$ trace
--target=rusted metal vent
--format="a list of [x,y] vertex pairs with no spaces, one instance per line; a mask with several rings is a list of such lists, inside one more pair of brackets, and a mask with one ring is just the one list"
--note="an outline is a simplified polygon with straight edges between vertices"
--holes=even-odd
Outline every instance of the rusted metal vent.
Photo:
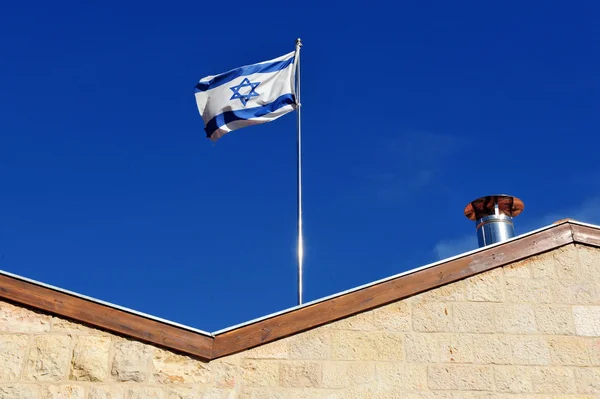
[[524,205],[522,201],[515,197],[507,195],[489,195],[470,202],[466,207],[464,211],[465,216],[469,219],[475,221],[478,237],[479,247],[505,241],[515,236],[514,229],[513,218],[519,215],[524,210]]

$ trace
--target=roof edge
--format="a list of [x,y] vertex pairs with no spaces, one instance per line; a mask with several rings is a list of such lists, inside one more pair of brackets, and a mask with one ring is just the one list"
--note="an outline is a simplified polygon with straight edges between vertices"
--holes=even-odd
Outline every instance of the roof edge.
[[224,329],[210,333],[49,285],[0,270],[0,298],[38,310],[77,321],[88,325],[194,356],[206,361],[229,355],[261,345],[375,308],[499,267],[573,243],[600,247],[600,227],[568,219],[516,237],[504,242],[480,248],[323,298]]

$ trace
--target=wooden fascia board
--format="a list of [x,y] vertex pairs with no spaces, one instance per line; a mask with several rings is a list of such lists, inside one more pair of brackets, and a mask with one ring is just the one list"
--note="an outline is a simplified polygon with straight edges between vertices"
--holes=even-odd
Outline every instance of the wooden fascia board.
[[213,337],[206,336],[118,309],[41,286],[4,275],[0,275],[0,297],[16,303],[88,324],[95,327],[188,354],[193,355],[207,361],[211,359],[213,346]]

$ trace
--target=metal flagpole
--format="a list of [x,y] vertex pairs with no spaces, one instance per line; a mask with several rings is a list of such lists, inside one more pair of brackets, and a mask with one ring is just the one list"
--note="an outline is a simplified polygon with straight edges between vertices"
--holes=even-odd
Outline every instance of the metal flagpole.
[[296,94],[297,116],[297,215],[298,219],[297,223],[298,233],[298,246],[297,250],[298,260],[298,303],[300,306],[303,302],[303,236],[302,213],[302,156],[301,133],[301,112],[300,89],[300,51],[302,44],[300,37],[296,41],[296,71],[297,81]]

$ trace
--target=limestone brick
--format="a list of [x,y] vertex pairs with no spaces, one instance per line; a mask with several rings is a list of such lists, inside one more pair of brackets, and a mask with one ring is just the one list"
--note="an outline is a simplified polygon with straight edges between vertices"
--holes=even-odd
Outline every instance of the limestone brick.
[[600,337],[600,306],[573,306],[573,314],[576,334],[581,336]]
[[153,349],[151,346],[140,343],[136,341],[128,341],[124,340],[114,343],[114,356],[112,364],[111,374],[117,381],[124,382],[129,381],[142,382],[147,381],[149,365]]
[[438,336],[436,334],[424,333],[419,333],[415,334],[405,334],[406,355],[406,359],[408,362],[419,363],[435,363],[440,361],[439,344]]
[[173,385],[165,387],[164,391],[164,395],[165,399],[196,399],[200,394],[194,390],[193,386],[177,386]]
[[489,366],[461,365],[447,364],[449,365],[434,365],[428,366],[428,385],[430,389],[439,390],[485,390],[489,391],[493,389],[494,385],[494,377],[493,368]]
[[550,287],[548,280],[539,279],[505,279],[505,291],[507,300],[511,302],[528,303],[550,303],[552,299]]
[[246,358],[267,359],[286,359],[288,356],[290,339],[293,339],[294,337],[286,339],[281,339],[271,343],[253,348],[247,351],[244,355]]
[[342,388],[369,383],[375,380],[377,376],[375,368],[375,363],[371,362],[360,362],[339,361],[335,362],[327,362],[322,365],[322,382],[321,386],[324,388]]
[[503,271],[501,267],[469,278],[465,280],[467,300],[472,301],[495,302],[501,302],[504,300],[503,281]]
[[90,388],[88,395],[88,399],[125,399],[125,388],[121,386],[115,385],[105,385],[94,384]]
[[575,280],[559,280],[552,281],[551,288],[555,303],[579,305],[595,304],[598,299],[595,282]]
[[52,317],[51,322],[51,326],[50,331],[52,332],[69,334],[74,335],[100,335],[109,336],[109,334],[103,331],[97,329],[91,328],[82,324],[64,319],[57,317]]
[[576,389],[578,393],[589,394],[595,394],[600,395],[600,368],[575,368],[576,385]]
[[559,367],[547,367],[539,368],[540,367],[529,370],[534,392],[547,394],[549,393],[556,394],[575,393],[575,383],[573,371],[571,368]]
[[23,365],[29,338],[27,335],[0,335],[0,381],[8,382],[9,381],[16,381],[20,376]]
[[4,331],[16,333],[39,333],[48,332],[50,329],[50,323],[51,317],[43,314],[31,311],[25,308],[19,307],[6,302],[0,301],[0,331]]
[[211,369],[215,384],[217,388],[232,388],[235,386],[237,373],[238,369],[238,364],[234,359],[230,358],[221,358],[223,359],[218,359],[209,363],[208,366]]
[[467,297],[466,294],[466,284],[465,280],[459,280],[459,281],[429,290],[416,296],[414,299],[417,302],[433,301],[437,302],[454,301],[465,301]]
[[575,246],[577,247],[579,259],[579,274],[581,278],[587,281],[600,281],[600,251],[598,248],[594,248],[582,245]]
[[533,272],[530,266],[530,262],[524,261],[511,264],[504,267],[504,274],[505,278],[522,278],[527,279],[533,277]]
[[5,399],[40,399],[39,387],[37,385],[23,384],[7,384],[9,385],[0,384],[0,398]]
[[279,365],[278,361],[272,360],[257,360],[251,359],[249,360],[243,360],[241,364],[241,382],[242,386],[253,387],[273,387],[278,385],[279,377]]
[[511,340],[512,356],[511,363],[518,365],[550,365],[550,353],[548,345],[545,339],[540,336],[512,336]]
[[163,389],[158,387],[137,386],[133,386],[128,388],[127,387],[125,399],[164,399],[164,393]]
[[41,388],[41,399],[85,399],[85,391],[84,387],[76,385],[52,385]]
[[421,303],[418,303],[413,306],[413,331],[432,332],[445,332],[453,330],[453,324],[451,310],[451,305],[445,303],[435,302],[425,302]]
[[573,245],[568,245],[552,252],[552,256],[555,264],[558,279],[582,279],[580,260],[578,254],[579,250]]
[[290,397],[287,395],[290,391],[279,388],[253,388],[243,387],[241,391],[237,397],[239,399],[287,399]]
[[368,332],[368,333],[357,331],[332,331],[332,342],[331,355],[333,360],[389,360],[398,361],[404,359],[404,355],[403,334],[387,332]]
[[440,358],[441,362],[452,363],[472,363],[474,360],[472,340],[470,336],[464,335],[440,335],[439,339],[440,343]]
[[289,354],[289,359],[312,359],[310,360],[327,359],[330,357],[331,340],[329,330],[319,329],[314,329],[298,335],[288,338]]
[[536,256],[526,260],[531,268],[532,270],[534,279],[557,279],[557,274],[555,268],[555,263],[550,254],[544,254],[542,255]]
[[474,362],[482,364],[513,364],[513,359],[511,341],[511,336],[499,335],[480,334],[482,335],[472,335],[470,338],[472,339],[473,347]]
[[453,305],[454,324],[456,331],[462,332],[485,333],[495,332],[493,305],[486,303],[458,303]]
[[533,392],[532,382],[526,367],[504,366],[494,367],[495,385],[498,392],[522,393],[526,393]]
[[497,304],[494,310],[495,324],[498,332],[513,334],[521,334],[534,333],[537,329],[535,319],[535,313],[533,307],[528,304]]
[[110,337],[96,336],[78,336],[73,352],[71,364],[70,379],[80,381],[105,381],[109,375],[109,354],[111,343]]
[[409,391],[417,391],[427,389],[427,365],[418,365],[394,362],[385,362],[376,364],[377,378],[385,384],[393,386],[394,385],[400,386]]
[[320,363],[315,362],[297,361],[292,362],[284,362],[280,364],[279,373],[279,385],[283,387],[302,388],[315,387],[319,387],[321,383],[322,372]]
[[588,353],[590,357],[590,361],[593,366],[600,366],[600,339],[589,339],[587,340],[588,348]]
[[409,301],[398,301],[398,302],[376,309],[372,313],[372,321],[374,329],[378,330],[397,331],[410,331],[412,327],[411,308]]
[[155,349],[152,361],[153,369],[152,380],[163,384],[180,383],[178,384],[201,383],[208,383],[211,379],[211,374],[209,366],[199,361],[186,356],[179,355],[172,352],[159,349]]
[[572,337],[559,336],[548,339],[548,343],[550,350],[552,363],[556,365],[579,366],[585,366],[590,364],[590,360],[588,355],[587,342],[583,339],[579,337]]
[[569,306],[540,305],[535,307],[534,311],[535,313],[535,319],[538,331],[546,334],[565,335],[570,335],[574,334],[575,330],[573,322],[572,308]]
[[[189,399],[231,399],[235,398],[235,391],[231,389],[213,388],[200,388],[198,392],[194,394],[195,395]],[[186,399],[188,398],[180,398],[176,396],[171,398],[165,398],[168,399]]]
[[330,327],[331,329],[340,330],[349,330],[366,331],[370,331],[374,330],[373,321],[373,312],[364,312],[356,315],[345,318],[337,321],[331,324]]
[[66,378],[69,363],[70,353],[70,344],[71,340],[69,336],[41,335],[34,338],[29,350],[28,358],[23,375],[25,380],[48,381],[58,381]]

